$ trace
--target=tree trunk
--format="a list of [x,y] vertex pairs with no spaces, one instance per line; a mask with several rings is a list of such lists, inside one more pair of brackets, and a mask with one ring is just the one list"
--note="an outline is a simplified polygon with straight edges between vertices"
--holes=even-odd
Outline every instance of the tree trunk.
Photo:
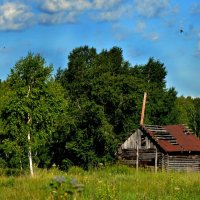
[[[29,162],[30,174],[33,178],[34,175],[33,168],[32,156],[31,145],[31,134],[29,130],[28,137],[28,147],[29,145],[28,150],[28,156]],[[27,124],[29,125],[31,122],[31,118],[28,113],[28,119]],[[28,88],[28,92],[26,97],[28,98],[31,90],[30,85]]]
[[29,141],[28,155],[29,161],[30,173],[32,177],[34,176],[33,169],[32,158],[31,145],[31,140],[30,133],[28,133],[28,143]]

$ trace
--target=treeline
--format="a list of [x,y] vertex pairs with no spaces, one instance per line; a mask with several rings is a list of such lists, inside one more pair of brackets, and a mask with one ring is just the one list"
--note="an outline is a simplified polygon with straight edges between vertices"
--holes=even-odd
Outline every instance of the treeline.
[[67,67],[64,69],[59,69],[55,75],[52,74],[53,70],[53,66],[47,66],[44,59],[38,54],[34,54],[30,53],[25,57],[19,60],[11,70],[9,75],[6,80],[0,82],[0,167],[26,169],[32,165],[37,167],[48,168],[54,165],[64,170],[73,165],[77,165],[87,169],[102,163],[114,162],[117,147],[132,131],[138,127],[139,122],[144,91],[148,93],[145,117],[145,124],[158,124],[160,125],[182,123],[186,124],[198,134],[200,131],[200,102],[199,98],[183,97],[177,97],[177,91],[173,88],[166,88],[166,78],[167,72],[164,64],[154,58],[150,58],[145,65],[141,65],[131,66],[129,62],[124,60],[122,51],[119,47],[114,47],[109,50],[103,50],[98,54],[95,48],[84,46],[75,49],[69,54]]

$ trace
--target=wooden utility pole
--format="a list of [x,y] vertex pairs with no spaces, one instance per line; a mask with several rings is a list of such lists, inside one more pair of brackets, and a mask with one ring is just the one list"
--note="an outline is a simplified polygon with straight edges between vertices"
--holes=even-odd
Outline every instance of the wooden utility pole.
[[146,102],[147,94],[148,93],[144,92],[144,95],[142,109],[141,116],[140,125],[143,125],[144,123],[144,118],[145,112]]

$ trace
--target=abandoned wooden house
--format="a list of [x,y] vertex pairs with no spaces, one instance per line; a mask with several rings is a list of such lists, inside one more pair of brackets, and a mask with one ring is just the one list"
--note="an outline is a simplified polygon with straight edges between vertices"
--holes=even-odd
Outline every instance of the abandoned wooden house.
[[183,125],[169,125],[165,126],[145,125],[140,125],[140,127],[122,144],[118,150],[118,157],[121,163],[122,163],[138,167],[141,166],[151,166],[155,167],[156,172],[158,168],[168,170],[176,170],[180,171],[184,170],[191,171],[200,171],[200,139],[193,134]]

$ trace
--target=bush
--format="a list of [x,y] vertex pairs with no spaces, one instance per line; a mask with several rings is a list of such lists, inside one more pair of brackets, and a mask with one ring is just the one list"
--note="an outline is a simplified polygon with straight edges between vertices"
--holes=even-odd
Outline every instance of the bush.
[[4,159],[0,158],[0,168],[5,168],[6,166],[6,161]]
[[19,169],[14,169],[8,168],[2,169],[4,168],[0,168],[0,176],[21,176],[25,174],[26,172]]
[[83,191],[83,184],[77,183],[79,182],[75,179],[71,179],[64,176],[57,176],[51,181],[50,185],[51,191],[52,196],[54,200],[67,199],[75,199],[80,196],[82,191]]
[[65,159],[63,160],[62,161],[60,167],[61,170],[67,170],[73,165],[72,161],[68,160],[70,159]]

